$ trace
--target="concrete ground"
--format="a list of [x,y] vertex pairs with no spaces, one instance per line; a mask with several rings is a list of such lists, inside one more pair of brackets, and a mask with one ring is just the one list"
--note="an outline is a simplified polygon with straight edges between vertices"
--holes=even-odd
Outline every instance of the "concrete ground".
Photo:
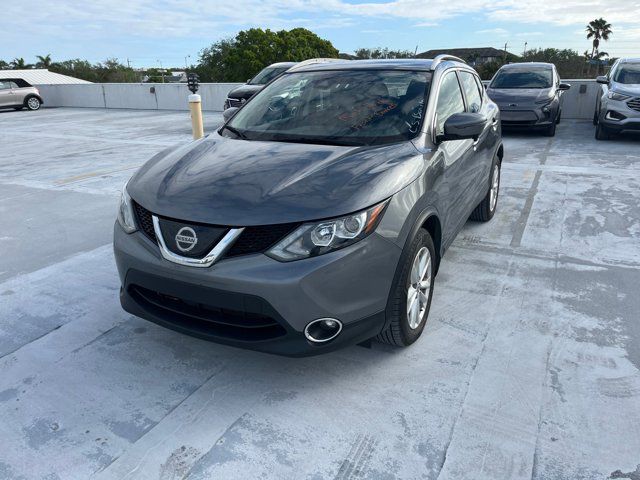
[[[289,359],[230,348],[184,336],[124,313],[117,302],[119,285],[110,244],[118,192],[133,170],[159,150],[190,137],[187,113],[60,108],[31,112],[0,111],[0,478],[33,479],[493,479],[640,479],[640,140],[634,137],[596,143],[590,123],[563,121],[554,139],[524,134],[506,134],[501,196],[497,215],[490,224],[468,224],[446,255],[437,279],[431,314],[422,338],[410,348],[397,351],[375,343],[372,348],[354,347],[320,357]],[[206,115],[209,131],[221,117]]]

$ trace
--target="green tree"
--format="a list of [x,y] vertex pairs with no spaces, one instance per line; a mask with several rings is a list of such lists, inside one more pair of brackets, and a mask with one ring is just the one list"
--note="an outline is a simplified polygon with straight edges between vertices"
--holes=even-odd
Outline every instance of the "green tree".
[[558,70],[559,75],[563,78],[579,78],[583,76],[585,63],[584,57],[574,50],[566,49],[547,48],[545,49],[531,49],[522,55],[522,61],[529,62],[543,62],[555,64]]
[[0,61],[0,70],[7,69],[9,69],[10,68],[10,64],[8,62],[1,60]]
[[354,52],[357,59],[387,59],[410,58],[414,58],[414,53],[408,50],[391,50],[387,48],[378,48],[380,47],[372,49],[368,48],[359,48]]
[[289,31],[283,30],[275,32],[268,29],[253,28],[245,31],[241,31],[233,38],[221,40],[202,50],[199,57],[199,62],[195,69],[203,82],[240,82],[252,77],[262,69],[270,64],[283,61],[300,61],[311,58],[322,57],[337,58],[338,52],[329,41],[322,39],[312,32],[302,28],[293,29]]
[[37,69],[38,68],[49,68],[52,64],[51,54],[47,54],[46,56],[35,56],[38,60],[36,64]]

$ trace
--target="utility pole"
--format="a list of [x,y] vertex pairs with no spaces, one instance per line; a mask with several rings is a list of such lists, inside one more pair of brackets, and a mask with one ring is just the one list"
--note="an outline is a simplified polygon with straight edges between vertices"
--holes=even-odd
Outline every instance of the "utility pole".
[[417,44],[414,52],[414,57],[418,56],[417,55],[418,46]]
[[525,56],[526,55],[528,42],[526,42],[524,43],[524,47],[523,56]]
[[506,64],[507,62],[507,50],[508,44],[509,43],[505,42],[504,49],[503,64]]
[[188,56],[185,56],[185,70],[189,69],[188,68],[187,59],[190,58],[190,55],[186,55]]
[[162,83],[165,83],[164,76],[164,71],[161,60],[158,59],[157,62],[159,63],[160,67],[161,76],[162,80]]
[[127,64],[128,68],[131,68],[130,61],[130,60],[127,56]]

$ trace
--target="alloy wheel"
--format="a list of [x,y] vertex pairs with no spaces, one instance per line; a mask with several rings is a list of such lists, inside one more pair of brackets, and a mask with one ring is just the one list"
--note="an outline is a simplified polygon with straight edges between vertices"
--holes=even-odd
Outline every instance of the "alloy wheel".
[[410,283],[407,293],[407,319],[410,328],[415,330],[420,325],[424,318],[428,305],[431,287],[432,269],[432,264],[431,253],[427,247],[422,247],[417,253],[414,259],[410,275]]
[[499,165],[496,164],[493,169],[491,186],[490,193],[490,210],[492,213],[495,209],[497,202],[498,194],[499,190],[500,172]]

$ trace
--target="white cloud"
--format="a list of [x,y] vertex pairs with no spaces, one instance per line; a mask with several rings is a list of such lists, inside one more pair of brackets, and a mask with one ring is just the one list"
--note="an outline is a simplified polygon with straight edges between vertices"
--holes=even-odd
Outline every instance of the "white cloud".
[[[443,20],[463,14],[486,15],[490,20],[531,24],[582,25],[597,16],[604,16],[609,22],[628,26],[633,38],[637,38],[632,27],[640,23],[640,3],[636,0],[567,0],[551,3],[547,0],[469,0],[465,1],[437,0],[390,0],[385,2],[354,4],[341,0],[169,0],[162,2],[155,0],[102,0],[98,2],[84,2],[80,8],[76,0],[23,0],[19,2],[3,2],[3,17],[12,19],[10,23],[19,28],[22,17],[27,25],[38,25],[48,31],[52,28],[68,26],[90,30],[105,30],[143,36],[160,35],[182,37],[225,30],[231,25],[241,28],[248,26],[268,26],[272,28],[287,28],[300,24],[300,18],[314,17],[307,23],[311,26],[336,27],[355,24],[358,18],[368,17],[387,18],[402,18],[416,21],[415,26],[433,26]],[[30,12],[28,16],[23,15],[26,10]]]
[[507,30],[503,28],[494,28],[492,29],[487,29],[481,30],[474,32],[477,34],[486,35],[507,36],[511,33]]

